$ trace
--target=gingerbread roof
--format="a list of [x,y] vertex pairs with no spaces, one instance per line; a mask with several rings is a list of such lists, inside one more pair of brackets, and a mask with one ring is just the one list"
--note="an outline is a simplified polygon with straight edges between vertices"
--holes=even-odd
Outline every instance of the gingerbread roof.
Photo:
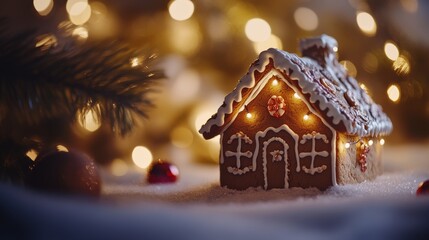
[[388,134],[392,129],[392,124],[389,118],[382,110],[381,106],[374,103],[370,96],[359,85],[356,79],[348,75],[345,69],[338,63],[336,55],[337,43],[335,39],[326,35],[302,40],[300,45],[303,57],[280,50],[271,48],[261,53],[258,58],[251,66],[247,74],[241,78],[235,89],[225,97],[224,103],[219,108],[217,112],[201,127],[200,132],[207,140],[221,133],[233,117],[229,117],[240,104],[250,93],[262,74],[270,64],[278,71],[288,76],[286,79],[295,85],[305,99],[331,127],[337,131],[352,135],[363,136],[376,136]]

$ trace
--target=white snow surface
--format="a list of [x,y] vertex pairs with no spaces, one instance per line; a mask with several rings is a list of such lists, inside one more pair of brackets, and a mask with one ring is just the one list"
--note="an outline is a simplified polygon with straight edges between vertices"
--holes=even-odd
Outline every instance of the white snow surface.
[[336,186],[324,192],[314,189],[293,189],[265,191],[261,189],[249,189],[245,191],[236,191],[218,187],[218,167],[176,162],[181,172],[181,179],[174,184],[149,185],[144,183],[145,176],[136,172],[120,178],[111,176],[107,171],[102,171],[103,183],[103,192],[100,200],[91,200],[63,198],[37,193],[0,183],[0,239],[265,239],[429,239],[429,197],[416,197],[415,192],[419,182],[429,179],[428,145],[414,145],[389,147],[385,148],[385,173],[375,180],[354,185]]

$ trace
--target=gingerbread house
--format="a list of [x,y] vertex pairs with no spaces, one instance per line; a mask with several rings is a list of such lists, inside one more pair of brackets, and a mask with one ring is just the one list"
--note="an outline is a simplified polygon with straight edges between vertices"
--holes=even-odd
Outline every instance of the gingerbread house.
[[374,178],[382,172],[381,153],[384,142],[383,136],[390,133],[392,129],[392,122],[353,77],[349,76],[346,70],[338,63],[336,53],[338,49],[336,40],[326,35],[302,40],[300,46],[303,57],[280,50],[272,48],[262,52],[232,92],[228,94],[216,113],[199,130],[206,140],[220,135],[220,185],[232,189],[242,190],[251,187],[266,189],[300,187],[316,187],[322,190],[337,184],[357,183]]

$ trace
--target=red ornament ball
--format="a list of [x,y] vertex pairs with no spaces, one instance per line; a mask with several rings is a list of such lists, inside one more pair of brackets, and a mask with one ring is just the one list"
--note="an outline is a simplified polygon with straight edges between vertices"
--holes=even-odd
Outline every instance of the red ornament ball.
[[177,167],[174,165],[168,162],[159,160],[158,162],[153,163],[150,167],[148,172],[147,181],[150,183],[171,183],[176,182],[179,175],[179,171]]
[[41,191],[64,195],[77,195],[95,197],[99,197],[101,190],[101,181],[94,161],[87,155],[77,151],[71,151],[67,152],[61,151],[56,151],[45,154],[36,160],[34,168],[32,172],[28,183],[31,188]]
[[416,194],[417,195],[429,195],[429,180],[427,180],[425,181],[420,183],[417,189]]

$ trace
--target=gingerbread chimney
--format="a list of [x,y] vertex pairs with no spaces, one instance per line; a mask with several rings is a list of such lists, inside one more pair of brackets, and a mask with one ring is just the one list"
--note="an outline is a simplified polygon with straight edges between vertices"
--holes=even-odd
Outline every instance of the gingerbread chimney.
[[302,39],[300,42],[300,50],[303,56],[316,60],[320,65],[324,66],[328,63],[332,63],[333,61],[337,61],[336,53],[338,49],[337,41],[333,38],[324,34],[318,37]]

